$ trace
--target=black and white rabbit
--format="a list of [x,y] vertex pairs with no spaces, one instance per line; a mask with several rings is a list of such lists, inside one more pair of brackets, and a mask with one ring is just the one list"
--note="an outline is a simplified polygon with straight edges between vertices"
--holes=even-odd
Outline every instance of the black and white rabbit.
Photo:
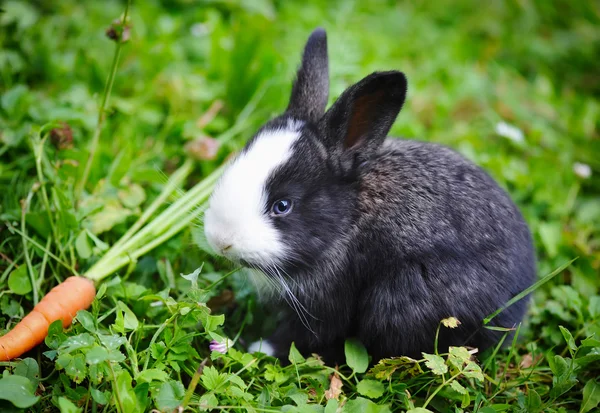
[[[286,112],[264,125],[225,170],[211,197],[204,221],[207,242],[220,255],[259,271],[282,287],[279,304],[284,315],[272,337],[262,342],[262,351],[285,359],[292,341],[303,354],[318,353],[328,362],[343,362],[343,343],[347,337],[356,337],[365,345],[375,361],[383,357],[406,355],[416,357],[432,351],[439,321],[452,315],[462,322],[457,329],[441,328],[439,339],[440,352],[450,345],[466,345],[485,349],[498,341],[500,333],[482,327],[482,320],[534,282],[536,267],[529,228],[514,203],[486,172],[449,148],[437,144],[386,137],[404,102],[408,85],[404,74],[398,71],[376,72],[345,90],[326,113],[329,84],[326,32],[317,28],[308,38]],[[528,299],[522,299],[499,314],[491,324],[511,328],[522,320]]]

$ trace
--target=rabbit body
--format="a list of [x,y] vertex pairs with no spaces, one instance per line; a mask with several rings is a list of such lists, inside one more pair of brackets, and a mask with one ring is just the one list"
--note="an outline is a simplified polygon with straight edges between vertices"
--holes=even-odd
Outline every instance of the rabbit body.
[[[287,112],[267,123],[247,144],[238,159],[234,160],[215,189],[204,220],[207,239],[218,253],[262,272],[279,286],[282,295],[274,303],[282,312],[277,329],[261,349],[285,360],[292,341],[303,354],[318,353],[329,363],[343,362],[344,339],[358,337],[375,361],[383,357],[402,356],[420,357],[421,352],[432,352],[439,323],[443,318],[456,317],[461,323],[456,329],[441,327],[437,346],[442,352],[452,345],[467,345],[483,350],[496,343],[503,333],[482,327],[482,320],[530,285],[535,278],[535,256],[529,229],[516,205],[485,171],[445,145],[386,137],[406,96],[406,79],[401,72],[375,72],[346,90],[325,114],[328,82],[325,32],[317,29],[308,40]],[[498,314],[489,325],[511,328],[520,322],[526,312],[527,299],[522,299]]]

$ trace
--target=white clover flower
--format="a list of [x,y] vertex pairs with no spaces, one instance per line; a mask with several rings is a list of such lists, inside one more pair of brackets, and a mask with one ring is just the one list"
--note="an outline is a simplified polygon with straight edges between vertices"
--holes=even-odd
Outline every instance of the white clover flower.
[[521,143],[525,141],[524,135],[522,131],[518,128],[505,122],[500,122],[496,124],[495,130],[497,134],[504,137],[509,139],[514,142]]
[[588,165],[583,163],[577,162],[576,161],[573,165],[573,170],[575,174],[579,177],[583,179],[586,179],[590,177],[592,173],[591,167]]
[[196,23],[191,26],[190,30],[191,34],[195,37],[201,37],[209,33],[209,28],[207,24],[201,23]]

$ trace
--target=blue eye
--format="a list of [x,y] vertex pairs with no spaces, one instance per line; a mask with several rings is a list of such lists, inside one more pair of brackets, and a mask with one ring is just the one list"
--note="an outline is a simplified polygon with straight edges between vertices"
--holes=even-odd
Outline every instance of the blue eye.
[[292,208],[292,201],[288,199],[281,199],[273,203],[272,210],[272,212],[276,215],[284,215],[290,212]]

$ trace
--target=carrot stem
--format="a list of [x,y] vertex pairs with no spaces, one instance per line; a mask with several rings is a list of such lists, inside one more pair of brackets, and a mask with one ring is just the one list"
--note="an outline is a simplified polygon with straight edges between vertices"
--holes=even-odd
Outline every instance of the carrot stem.
[[[154,248],[178,233],[196,219],[203,212],[206,207],[205,203],[210,195],[215,184],[222,171],[223,166],[221,166],[178,199],[139,231],[124,241],[119,240],[112,248],[85,273],[86,277],[97,282],[111,274]],[[172,185],[168,185],[162,193],[171,192]]]
[[176,190],[191,172],[193,165],[192,161],[189,158],[171,177],[168,181],[166,186],[160,194],[129,229],[113,246],[114,250],[118,248],[132,237],[146,222],[152,215],[162,204],[171,193]]

